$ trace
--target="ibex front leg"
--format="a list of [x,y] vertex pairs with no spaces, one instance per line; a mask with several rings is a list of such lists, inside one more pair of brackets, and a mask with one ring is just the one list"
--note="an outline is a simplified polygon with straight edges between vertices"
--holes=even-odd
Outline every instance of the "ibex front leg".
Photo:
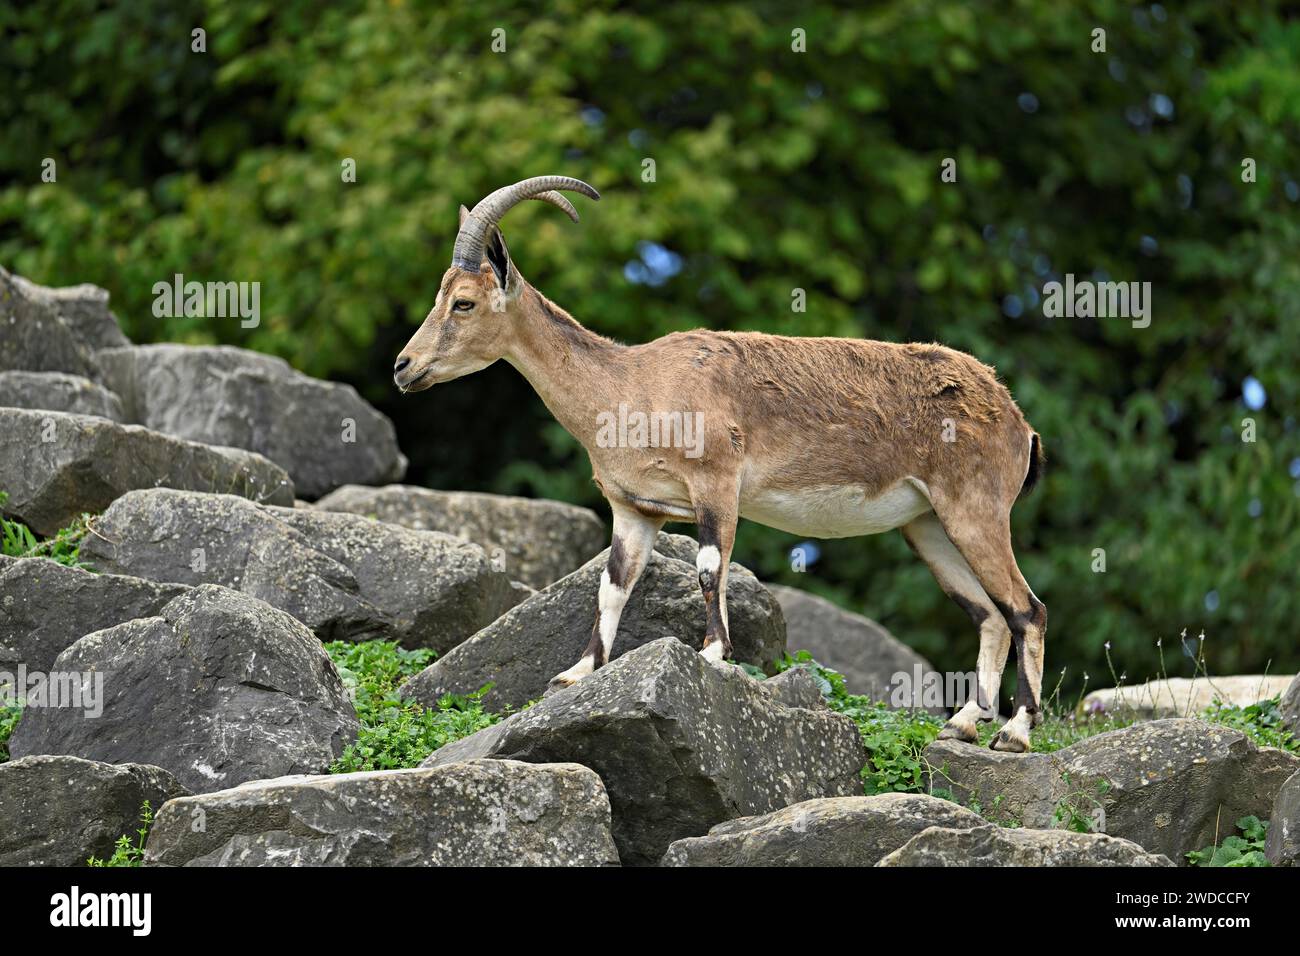
[[608,662],[616,635],[622,611],[653,550],[657,534],[664,523],[663,519],[649,518],[633,510],[612,503],[613,517],[613,536],[605,570],[602,574],[598,598],[598,612],[589,643],[580,660],[569,669],[555,676],[550,682],[547,693],[572,685]]
[[696,504],[699,550],[697,560],[697,570],[706,608],[706,632],[702,654],[708,660],[716,662],[729,658],[733,652],[729,632],[726,601],[727,573],[735,537],[737,518],[736,507],[729,502],[725,505],[710,503]]

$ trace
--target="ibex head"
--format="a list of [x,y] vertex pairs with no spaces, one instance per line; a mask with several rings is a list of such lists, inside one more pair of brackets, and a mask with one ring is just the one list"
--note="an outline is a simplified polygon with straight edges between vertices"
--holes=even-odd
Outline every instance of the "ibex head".
[[574,207],[558,190],[576,191],[598,201],[599,193],[589,184],[567,177],[542,175],[494,191],[470,210],[461,205],[459,227],[450,268],[444,273],[433,309],[397,358],[393,381],[405,392],[416,391],[478,371],[501,358],[512,335],[512,327],[524,282],[512,262],[497,223],[511,207],[529,198],[559,206],[575,223],[580,218]]

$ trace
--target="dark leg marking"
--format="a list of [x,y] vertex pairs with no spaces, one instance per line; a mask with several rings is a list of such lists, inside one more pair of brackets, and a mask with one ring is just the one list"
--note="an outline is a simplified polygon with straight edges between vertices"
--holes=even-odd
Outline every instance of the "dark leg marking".
[[1041,635],[1045,634],[1047,615],[1045,605],[1031,594],[1027,611],[1016,611],[1010,606],[996,600],[995,604],[1006,620],[1012,635],[1017,661],[1017,706],[1024,706],[1036,725],[1039,719],[1041,702],[1035,694],[1027,676],[1027,658],[1025,650],[1026,631],[1032,625]]
[[[717,570],[698,568],[698,577],[706,608],[706,622],[705,647],[716,641],[722,641],[724,659],[731,656],[732,646],[721,612],[720,594],[721,562]],[[716,516],[710,509],[700,508],[697,517],[697,527],[700,548],[712,547],[719,555],[719,562],[723,560],[721,553],[721,539]]]

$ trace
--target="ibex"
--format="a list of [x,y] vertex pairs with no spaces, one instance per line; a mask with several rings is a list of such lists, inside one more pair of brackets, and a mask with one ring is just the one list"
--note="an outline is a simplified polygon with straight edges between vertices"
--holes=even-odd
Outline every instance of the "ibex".
[[[707,331],[676,332],[645,344],[625,346],[589,331],[522,278],[496,225],[508,210],[526,198],[550,202],[577,221],[578,215],[560,189],[599,199],[596,189],[576,179],[543,175],[494,191],[469,211],[462,206],[451,266],[443,275],[433,308],[396,361],[394,381],[406,393],[465,376],[504,358],[526,377],[555,417],[588,451],[595,481],[612,509],[613,534],[590,642],[579,662],[552,679],[552,688],[570,685],[607,663],[624,607],[666,520],[696,522],[700,547],[696,567],[707,610],[703,657],[716,663],[730,656],[726,594],[728,565],[740,516],[804,537],[832,538],[880,533],[897,528],[980,632],[976,695],[953,715],[939,736],[974,742],[978,721],[996,718],[999,686],[1013,640],[1019,664],[1014,714],[992,740],[993,749],[1024,753],[1040,713],[1046,610],[1025,582],[1012,551],[1009,516],[1016,499],[1034,485],[1043,467],[1040,440],[992,369],[963,353],[938,345]],[[657,442],[598,440],[598,422],[620,406],[641,411],[647,420],[670,421],[672,413],[703,413],[703,455]]]

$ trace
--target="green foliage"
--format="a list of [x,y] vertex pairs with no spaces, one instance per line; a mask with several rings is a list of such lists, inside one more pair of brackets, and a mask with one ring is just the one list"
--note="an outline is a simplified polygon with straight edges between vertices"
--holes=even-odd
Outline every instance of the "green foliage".
[[[0,554],[15,558],[44,557],[69,566],[86,568],[79,562],[79,551],[81,542],[89,531],[90,514],[83,514],[67,527],[58,530],[55,535],[45,540],[38,539],[28,527],[19,522],[9,520],[0,515]],[[8,494],[0,490],[0,507],[8,499]]]
[[1242,832],[1242,836],[1230,835],[1220,844],[1187,853],[1187,858],[1192,865],[1203,867],[1268,867],[1269,863],[1264,853],[1264,846],[1269,823],[1260,821],[1256,816],[1246,816],[1236,821],[1236,828]]
[[[223,342],[280,354],[308,373],[348,378],[396,419],[416,484],[598,501],[584,453],[504,363],[425,397],[400,399],[388,382],[393,356],[431,305],[454,236],[457,206],[525,175],[556,171],[588,178],[605,194],[576,227],[540,203],[515,209],[503,227],[524,276],[596,330],[632,342],[691,327],[947,342],[996,365],[1045,441],[1049,465],[1040,489],[1018,505],[1014,529],[1022,570],[1052,612],[1048,664],[1069,663],[1071,689],[1102,666],[1108,640],[1136,680],[1156,669],[1152,638],[1182,625],[1208,630],[1225,673],[1297,666],[1292,624],[1300,614],[1300,499],[1291,470],[1299,455],[1300,258],[1294,147],[1300,128],[1300,26],[1280,0],[1238,5],[1202,0],[1152,9],[1111,0],[972,5],[964,0],[858,2],[817,0],[792,18],[771,3],[635,4],[557,0],[526,12],[499,0],[477,3],[152,0],[116,5],[60,0],[2,8],[0,128],[23,147],[0,151],[0,262],[42,283],[105,285],[128,333],[138,341]],[[807,587],[877,619],[944,670],[968,669],[975,635],[897,535],[828,541],[808,574],[790,570],[791,535],[743,524],[735,557],[764,578]],[[1067,273],[1153,283],[1152,325],[1137,331],[1124,320],[1048,319],[1036,303],[1044,282]],[[252,330],[231,319],[154,317],[152,286],[179,272],[192,279],[261,281],[263,322]],[[680,271],[654,284],[635,280],[650,242],[682,256]],[[1251,411],[1241,401],[1246,375],[1265,386],[1266,406]],[[1098,23],[1108,27],[1108,53],[1093,53],[1088,38]],[[190,53],[189,29],[206,26],[209,53]],[[59,161],[57,184],[38,181],[44,156]],[[791,53],[790,28],[806,29],[808,53]],[[939,181],[943,158],[958,160],[958,182]],[[507,53],[489,52],[493,28],[506,28]],[[791,289],[807,290],[807,312],[791,312]],[[357,182],[342,182],[339,163],[356,159]],[[1091,572],[1094,548],[1106,549],[1107,573]],[[656,159],[656,182],[642,182],[642,159]],[[1244,157],[1257,163],[1257,182],[1242,182]],[[1255,420],[1256,441],[1240,440],[1245,417]]]
[[944,721],[922,711],[891,710],[886,703],[872,701],[869,697],[847,693],[842,675],[817,663],[807,651],[800,651],[778,663],[778,671],[796,668],[806,670],[818,684],[829,708],[852,718],[857,724],[869,758],[861,774],[867,795],[889,792],[925,792],[927,765],[921,754],[924,748],[935,739]]
[[[1066,794],[1057,804],[1053,813],[1053,828],[1062,828],[1082,833],[1102,832],[1104,828],[1101,823],[1104,819],[1104,798],[1112,786],[1105,780],[1098,780],[1091,790],[1074,790]],[[1063,779],[1068,787],[1070,781],[1069,774],[1063,774]]]
[[1228,705],[1218,700],[1202,713],[1203,719],[1241,731],[1250,737],[1260,746],[1280,748],[1293,753],[1300,753],[1300,739],[1285,725],[1279,696],[1247,706]]
[[401,682],[431,663],[435,655],[431,650],[406,650],[395,642],[375,641],[355,644],[336,640],[325,645],[356,708],[361,727],[356,743],[348,745],[330,770],[337,773],[414,767],[438,748],[498,722],[502,716],[484,711],[481,701],[488,687],[470,695],[444,695],[433,709],[402,699],[395,693]]
[[10,754],[8,744],[11,736],[19,721],[22,711],[22,705],[18,703],[0,703],[0,763],[10,760]]
[[141,807],[140,826],[136,833],[136,839],[134,843],[128,835],[122,835],[115,843],[114,851],[106,861],[93,856],[86,861],[89,867],[142,867],[145,847],[154,816],[150,803],[147,799]]

